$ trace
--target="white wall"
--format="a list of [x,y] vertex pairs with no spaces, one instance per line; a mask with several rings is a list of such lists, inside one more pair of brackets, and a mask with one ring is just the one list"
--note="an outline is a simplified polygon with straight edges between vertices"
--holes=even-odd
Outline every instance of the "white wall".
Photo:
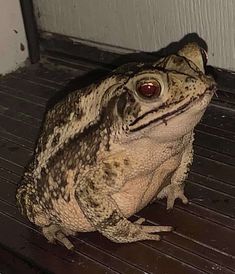
[[28,56],[28,52],[27,45],[23,23],[20,7],[19,0],[0,0],[0,74],[4,74],[12,71],[22,65]]
[[210,64],[223,68],[235,70],[235,0],[71,0],[67,1],[63,0],[34,0],[34,2],[38,16],[38,22],[40,29],[49,32],[57,33],[114,46],[137,50],[154,51],[166,46],[171,42],[180,40],[183,36],[189,33],[196,32],[207,42],[209,49],[209,56]]

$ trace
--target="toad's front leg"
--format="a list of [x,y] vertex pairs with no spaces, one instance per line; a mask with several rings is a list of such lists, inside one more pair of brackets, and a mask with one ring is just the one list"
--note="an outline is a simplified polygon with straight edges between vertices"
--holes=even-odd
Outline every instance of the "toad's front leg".
[[157,198],[161,199],[165,197],[167,197],[167,209],[169,209],[173,208],[175,200],[178,198],[185,204],[189,203],[187,198],[184,194],[184,182],[188,175],[189,170],[189,166],[191,165],[193,158],[193,145],[192,147],[193,139],[193,133],[190,137],[191,139],[184,152],[179,166],[175,171],[170,180],[170,184],[165,187],[161,191],[157,196]]
[[142,222],[131,223],[123,214],[116,203],[112,198],[110,194],[112,189],[118,190],[119,187],[114,179],[117,179],[116,175],[111,172],[108,172],[103,169],[97,169],[90,170],[82,179],[78,184],[75,195],[77,201],[84,214],[91,224],[101,233],[106,237],[115,242],[121,243],[128,242],[133,242],[141,240],[159,240],[159,236],[153,233],[164,231],[170,231],[173,229],[168,226],[146,226],[141,224]]
[[185,196],[184,191],[184,185],[183,183],[178,185],[174,184],[171,184],[161,191],[157,197],[161,199],[162,198],[167,197],[167,209],[172,209],[174,205],[174,203],[177,198],[181,200],[184,204],[187,204],[188,202],[188,198]]

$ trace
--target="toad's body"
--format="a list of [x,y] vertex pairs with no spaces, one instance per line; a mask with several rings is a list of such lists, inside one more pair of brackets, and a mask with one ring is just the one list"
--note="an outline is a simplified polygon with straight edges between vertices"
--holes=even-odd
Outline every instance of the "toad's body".
[[190,43],[175,55],[168,56],[153,64],[137,64],[131,66],[131,71],[123,67],[99,83],[90,86],[83,90],[72,93],[48,112],[41,135],[39,139],[34,158],[25,173],[22,186],[18,189],[17,198],[21,209],[33,223],[41,227],[45,236],[51,241],[57,239],[70,249],[72,245],[65,236],[73,234],[77,232],[97,230],[110,239],[116,242],[129,242],[147,239],[160,239],[154,232],[169,231],[171,227],[145,226],[140,223],[132,223],[126,219],[145,206],[153,199],[167,197],[168,208],[173,207],[175,198],[180,198],[185,204],[187,200],[183,193],[183,182],[188,172],[188,167],[192,160],[193,129],[200,119],[211,98],[214,87],[214,81],[204,74],[203,60],[199,46]]

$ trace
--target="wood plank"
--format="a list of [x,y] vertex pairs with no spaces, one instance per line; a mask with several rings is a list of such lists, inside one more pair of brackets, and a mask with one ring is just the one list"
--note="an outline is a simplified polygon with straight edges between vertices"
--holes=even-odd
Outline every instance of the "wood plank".
[[[217,264],[218,265],[213,268],[219,268],[218,270],[221,268],[217,266],[223,266],[233,272],[234,263],[234,259],[230,256],[217,252],[217,250],[208,248],[207,246],[203,245],[199,242],[195,241],[193,241],[189,238],[175,231],[172,233],[170,233],[162,237],[162,241],[166,241],[175,245],[191,253],[197,254],[199,256]],[[209,273],[214,273],[212,269]],[[142,216],[140,215],[138,214],[138,216]]]
[[0,92],[0,97],[1,99],[0,104],[2,107],[3,108],[8,108],[13,110],[16,112],[22,113],[28,116],[31,116],[37,119],[41,120],[43,117],[43,115],[45,108],[39,105],[37,105],[36,101],[36,99],[34,103],[31,102],[26,100],[19,97],[12,96],[11,94],[7,94]]
[[172,243],[200,256],[207,258],[232,270],[235,270],[234,244],[231,240],[235,237],[235,232],[222,226],[199,217],[182,209],[175,207],[172,211],[168,212],[164,203],[158,203],[148,206],[136,215],[139,216],[144,217],[153,224],[172,225],[176,230],[172,233],[167,233],[164,237],[165,240]]
[[[13,118],[18,121],[22,121],[26,124],[36,126],[34,125],[40,124],[41,120],[41,119],[36,118],[26,113],[17,111],[17,110],[8,109],[8,108],[0,104],[0,113],[3,118],[4,116],[3,121],[5,117],[8,118]],[[42,113],[41,115],[43,115]]]
[[[230,229],[234,230],[235,226],[235,219],[221,213],[215,211],[197,203],[197,205],[194,201],[190,200],[191,196],[186,192],[186,194],[189,199],[189,203],[185,206],[181,201],[177,200],[176,199],[175,206],[185,211],[193,214],[199,217],[218,224],[222,226],[222,227],[226,227]],[[161,204],[166,204],[162,202],[164,201],[157,201]]]
[[27,274],[45,274],[45,272],[34,266],[33,266],[28,262],[23,261],[22,259],[16,256],[16,255],[5,249],[0,246],[0,273],[7,274],[14,274],[18,273]]
[[[83,233],[79,237],[92,244],[107,251],[114,256],[118,256],[119,258],[137,266],[139,268],[143,269],[149,273],[167,273],[171,274],[194,273],[205,273],[196,267],[189,264],[185,263],[184,258],[180,257],[180,259],[169,255],[169,252],[162,252],[155,249],[150,248],[146,245],[140,242],[127,244],[116,244],[107,239],[101,235],[97,233],[91,233],[87,234]],[[159,245],[159,242],[155,243]],[[138,252],[135,251],[138,250]]]
[[[16,198],[15,198],[17,186],[16,184],[12,183],[1,178],[0,179],[0,199],[5,202],[13,206],[16,206]],[[18,183],[20,183],[19,181]]]
[[209,177],[205,175],[201,175],[197,173],[195,173],[191,171],[188,178],[191,182],[195,182],[196,183],[204,186],[213,190],[218,190],[218,191],[229,195],[233,197],[235,197],[235,187],[234,185],[230,185],[223,182],[215,179],[213,178],[209,178]]
[[[25,81],[25,85],[27,82],[29,85],[34,84],[32,85],[36,85],[42,89],[50,89],[54,92],[53,93],[63,88],[64,85],[60,84],[57,84],[57,83],[53,81],[49,81],[42,78],[40,78],[35,75],[27,73],[26,74],[20,73],[13,73],[8,76],[8,80],[11,81],[13,80],[14,81],[23,79]],[[66,84],[66,81],[65,82]]]
[[36,96],[33,92],[29,93],[27,93],[23,90],[19,90],[16,88],[14,88],[7,86],[7,82],[5,85],[0,81],[0,89],[1,93],[10,94],[13,96],[18,97],[33,103],[37,102],[37,105],[44,106],[46,105],[48,99],[43,97]]
[[18,136],[5,131],[3,131],[0,127],[0,135],[2,139],[5,139],[13,142],[25,148],[27,148],[31,150],[33,150],[35,145],[34,144],[34,143],[30,141]]
[[[225,138],[220,136],[216,136],[216,135],[203,132],[199,131],[196,131],[195,135],[195,139],[194,144],[195,144],[201,147],[206,148],[206,150],[210,150],[225,154],[230,156],[235,157],[235,138],[234,140]],[[231,160],[230,163],[232,163]]]
[[[200,256],[200,254],[197,255],[193,254],[188,250],[190,254],[186,254],[184,250],[171,243],[164,240],[164,238],[159,242],[148,241],[129,244],[122,244],[117,248],[115,244],[101,236],[96,233],[90,233],[89,235],[83,234],[80,235],[79,238],[83,238],[87,241],[91,243],[108,251],[116,256],[118,256],[124,260],[127,260],[133,263],[136,261],[132,253],[136,254],[134,250],[139,250],[140,254],[138,254],[137,261],[142,263],[144,259],[140,259],[146,255],[142,255],[142,251],[143,249],[153,262],[149,262],[150,265],[157,260],[158,271],[161,271],[161,263],[159,266],[158,252],[165,254],[167,256],[173,260],[180,261],[184,264],[194,266],[193,273],[197,273],[197,271],[205,273],[209,269],[215,269],[216,263],[207,260]],[[174,268],[173,270],[172,266],[163,265],[162,267],[162,271],[168,271],[165,273],[176,273]],[[220,269],[225,271],[222,273],[234,273],[220,266]],[[147,247],[154,248],[151,254],[149,254]],[[156,269],[154,270],[148,270],[152,273],[155,273]],[[182,273],[188,273],[185,268]],[[153,252],[157,254],[153,257],[150,255],[152,255]],[[216,273],[215,271],[211,273]]]
[[235,131],[234,125],[235,123],[235,111],[226,109],[226,110],[222,108],[210,105],[209,105],[203,117],[201,122],[204,124],[206,124],[217,128],[222,129],[229,131],[231,131],[233,134]]
[[31,151],[16,144],[7,140],[3,139],[0,138],[0,157],[1,157],[10,162],[16,165],[21,167],[25,167],[32,155],[32,151]]
[[24,167],[18,165],[1,157],[1,154],[0,157],[0,169],[6,170],[10,172],[14,172],[12,173],[19,175],[17,176],[22,175],[24,168]]
[[194,155],[194,160],[191,169],[194,172],[207,177],[222,181],[222,182],[233,185],[235,184],[234,180],[235,168],[235,167],[226,164],[213,160],[212,160],[198,155]]
[[[227,164],[228,166],[235,167],[234,159],[235,158],[230,155],[223,153],[215,151],[220,149],[215,148],[213,151],[212,148],[207,148],[203,146],[199,145],[194,145],[194,155],[196,155],[195,157],[198,155],[202,157],[210,159],[215,161],[220,162],[224,164]],[[224,151],[226,150],[224,149],[223,149]]]
[[20,79],[11,78],[9,75],[9,77],[1,79],[1,84],[2,86],[6,86],[15,90],[21,91],[23,93],[33,95],[42,98],[46,99],[50,98],[54,93],[55,95],[55,89],[51,87],[45,87],[45,85],[42,89],[42,86],[36,84],[23,79],[18,80]]
[[199,184],[193,183],[189,181],[186,184],[186,193],[188,193],[188,197],[190,197],[190,201],[192,201],[195,203],[205,207],[221,213],[230,217],[235,218],[235,197],[216,191]]
[[[196,241],[212,249],[216,249],[218,252],[227,254],[227,256],[235,256],[234,242],[230,241],[235,237],[235,231],[224,227],[220,225],[201,218],[182,209],[178,208],[168,212],[165,208],[165,205],[159,204],[152,204],[141,211],[140,215],[145,217],[152,222],[157,223],[171,225],[175,228],[176,233],[179,233],[189,238],[193,241]],[[167,234],[166,237],[167,240]],[[223,237],[220,236],[223,235]]]
[[216,136],[225,138],[230,140],[234,140],[235,138],[235,133],[228,131],[227,131],[223,129],[219,129],[210,125],[211,124],[205,124],[199,123],[196,128],[196,132],[198,129],[199,131],[215,135]]
[[13,173],[14,172],[9,170],[2,168],[4,167],[0,167],[0,177],[1,179],[9,181],[14,183],[18,182],[21,176],[17,174]]
[[235,106],[235,100],[234,91],[228,90],[223,90],[223,92],[218,91],[220,92],[218,93],[220,93],[218,97],[214,96],[212,100],[212,103],[218,104],[223,107],[232,108],[234,108]]
[[39,132],[39,126],[37,125],[31,125],[27,124],[22,121],[16,120],[13,118],[7,117],[0,114],[0,137],[3,133],[3,137],[9,138],[12,142],[15,142],[19,144],[17,145],[23,145],[27,146],[28,144],[31,148],[34,144],[34,143],[38,136]]
[[[63,88],[63,86],[75,77],[75,75],[68,71],[64,70],[66,69],[61,69],[55,66],[51,65],[51,69],[47,66],[40,64],[36,64],[32,66],[31,65],[30,69],[26,68],[11,74],[11,78],[12,77],[19,79],[23,79],[22,78],[28,81],[31,81],[36,84],[47,85],[57,90]],[[80,71],[76,71],[76,75],[77,76],[81,75],[85,72]]]
[[[74,74],[72,74],[70,69],[68,68],[62,68],[58,67],[54,64],[50,63],[51,64],[44,62],[46,63],[40,63],[29,66],[31,67],[26,67],[20,70],[13,73],[12,74],[13,76],[19,78],[19,80],[22,74],[24,79],[25,76],[28,80],[29,79],[35,80],[35,84],[38,81],[42,80],[48,82],[46,83],[51,83],[56,86],[62,86],[73,78],[74,78]],[[79,76],[79,71],[78,74]]]

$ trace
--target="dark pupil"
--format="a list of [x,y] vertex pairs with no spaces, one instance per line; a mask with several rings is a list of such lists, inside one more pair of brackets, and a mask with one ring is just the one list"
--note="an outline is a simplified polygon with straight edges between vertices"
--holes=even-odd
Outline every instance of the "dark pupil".
[[152,84],[151,83],[148,83],[141,85],[138,90],[140,94],[146,97],[149,97],[150,98],[154,96],[154,97],[159,96],[160,92],[160,87]]

